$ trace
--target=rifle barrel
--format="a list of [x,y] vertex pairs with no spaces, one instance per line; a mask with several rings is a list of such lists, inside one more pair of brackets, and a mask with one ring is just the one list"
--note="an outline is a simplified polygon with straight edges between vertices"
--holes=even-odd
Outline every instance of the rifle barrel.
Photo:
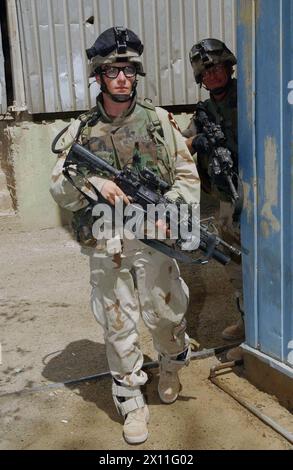
[[113,175],[118,176],[120,172],[112,166],[102,158],[95,155],[91,152],[79,144],[75,143],[74,143],[71,148],[72,152],[83,159],[84,162],[89,164],[90,166],[95,168],[96,167],[100,168],[102,171],[106,171]]

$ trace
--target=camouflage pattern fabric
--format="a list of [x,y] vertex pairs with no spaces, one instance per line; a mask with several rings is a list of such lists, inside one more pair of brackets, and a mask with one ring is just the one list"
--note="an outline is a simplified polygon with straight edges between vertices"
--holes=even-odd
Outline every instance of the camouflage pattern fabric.
[[[133,165],[133,157],[138,155],[140,159],[139,165],[145,164],[166,181],[172,184],[171,190],[164,195],[174,201],[180,197],[188,203],[198,204],[200,199],[200,183],[196,167],[180,132],[172,126],[169,113],[161,108],[156,108],[164,136],[164,144],[156,139],[151,131],[152,125],[149,115],[144,104],[134,103],[125,114],[115,119],[111,119],[104,111],[101,101],[97,99],[97,104],[100,114],[100,120],[92,127],[84,126],[78,142],[88,147],[92,152],[100,155],[120,170],[125,165]],[[80,120],[75,120],[61,139],[60,148],[67,148],[59,157],[53,171],[51,183],[51,193],[56,202],[62,207],[74,212],[86,206],[87,202],[67,180],[62,173],[63,164],[71,145],[74,141],[80,125]],[[106,179],[106,175],[87,175],[88,180],[100,191]],[[85,193],[95,197],[89,187],[81,187]],[[76,177],[77,186],[80,186],[80,178]]]
[[122,386],[133,387],[144,384],[147,379],[146,373],[141,370],[143,363],[143,355],[139,347],[138,325],[140,314],[151,333],[156,351],[164,355],[173,356],[181,353],[188,345],[188,337],[185,331],[185,322],[184,317],[188,303],[188,288],[180,276],[177,264],[174,260],[154,250],[147,248],[139,241],[129,242],[125,240],[123,252],[110,257],[93,251],[90,259],[92,292],[91,299],[92,310],[97,321],[104,329],[105,341],[109,366],[112,375]]
[[[156,350],[160,353],[172,357],[183,352],[188,345],[188,337],[185,332],[185,322],[184,317],[188,303],[188,288],[181,278],[176,262],[162,254],[149,248],[137,240],[122,240],[118,239],[100,240],[95,248],[83,250],[90,258],[92,294],[91,298],[92,310],[97,320],[104,330],[107,357],[112,375],[122,386],[136,387],[145,383],[148,376],[141,370],[143,362],[143,356],[139,346],[137,324],[141,313],[145,323],[151,332]],[[92,127],[85,125],[78,141],[92,151],[105,157],[117,168],[121,168],[125,165],[147,165],[173,186],[166,194],[172,201],[180,197],[189,203],[199,204],[200,184],[196,167],[181,134],[172,124],[172,115],[160,108],[155,109],[162,131],[162,136],[154,127],[147,105],[134,102],[124,115],[112,120],[105,112],[99,97],[97,103],[99,119]],[[75,212],[86,206],[88,201],[66,179],[62,173],[62,169],[66,155],[76,136],[80,125],[80,120],[76,120],[70,126],[63,138],[60,146],[67,147],[59,157],[52,174],[51,193],[56,202],[62,207]],[[100,191],[106,180],[106,175],[86,174],[89,181]],[[91,193],[90,187],[85,184],[82,189],[87,194]],[[82,177],[75,176],[76,182],[82,185]]]

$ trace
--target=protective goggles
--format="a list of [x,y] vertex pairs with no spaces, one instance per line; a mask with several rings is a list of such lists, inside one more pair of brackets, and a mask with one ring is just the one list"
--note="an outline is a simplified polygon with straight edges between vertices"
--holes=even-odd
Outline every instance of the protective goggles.
[[115,79],[119,74],[121,70],[124,74],[126,78],[130,78],[134,77],[137,73],[137,70],[135,65],[128,65],[123,67],[115,66],[107,66],[100,69],[100,73],[108,78]]

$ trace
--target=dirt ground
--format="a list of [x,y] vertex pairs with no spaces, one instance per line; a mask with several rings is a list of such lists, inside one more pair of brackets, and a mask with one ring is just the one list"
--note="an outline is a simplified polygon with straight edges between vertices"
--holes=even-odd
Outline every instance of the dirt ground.
[[[0,219],[0,246],[1,264],[0,309],[2,360],[0,368],[0,449],[131,449],[123,440],[121,421],[117,415],[111,397],[111,381],[109,377],[62,386],[61,382],[101,373],[108,370],[102,333],[91,313],[89,305],[90,290],[88,261],[65,228],[49,229],[29,233],[21,231],[16,217]],[[219,359],[214,356],[192,362],[181,374],[183,389],[177,402],[171,405],[161,405],[156,392],[158,377],[156,368],[148,370],[149,380],[145,388],[151,415],[149,439],[135,449],[293,449],[290,444],[208,380],[210,367],[218,363]],[[191,297],[188,315],[188,333],[200,343],[200,349],[224,345],[220,334],[223,328],[238,318],[231,287],[223,267],[211,261],[207,267],[182,267],[182,275],[190,287]],[[246,381],[243,369],[238,368],[220,377],[223,382],[255,406],[273,417],[292,432],[292,417],[274,398],[258,391]],[[141,344],[146,361],[157,360],[149,333],[141,323]]]

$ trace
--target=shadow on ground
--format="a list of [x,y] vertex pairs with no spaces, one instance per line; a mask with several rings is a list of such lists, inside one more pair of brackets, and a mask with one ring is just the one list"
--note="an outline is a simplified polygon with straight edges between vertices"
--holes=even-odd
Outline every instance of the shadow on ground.
[[[83,398],[84,401],[94,403],[99,409],[104,411],[113,421],[122,422],[116,411],[115,405],[109,407],[109,400],[112,396],[111,387],[112,383],[110,375],[99,377],[101,378],[91,378],[92,376],[109,371],[106,356],[106,352],[105,345],[85,339],[70,343],[64,350],[55,352],[43,358],[44,368],[41,374],[52,383],[64,383],[66,387],[74,393]],[[161,404],[157,393],[158,375],[158,367],[146,370],[148,377],[148,382],[143,388],[143,392],[146,397],[148,403],[157,405]],[[144,354],[144,363],[152,362],[152,358]],[[74,380],[74,383],[66,384],[66,382]],[[96,386],[86,387],[90,383]],[[85,379],[79,382],[80,377]],[[186,397],[181,397],[181,399],[186,399]],[[86,377],[89,377],[87,381]]]

